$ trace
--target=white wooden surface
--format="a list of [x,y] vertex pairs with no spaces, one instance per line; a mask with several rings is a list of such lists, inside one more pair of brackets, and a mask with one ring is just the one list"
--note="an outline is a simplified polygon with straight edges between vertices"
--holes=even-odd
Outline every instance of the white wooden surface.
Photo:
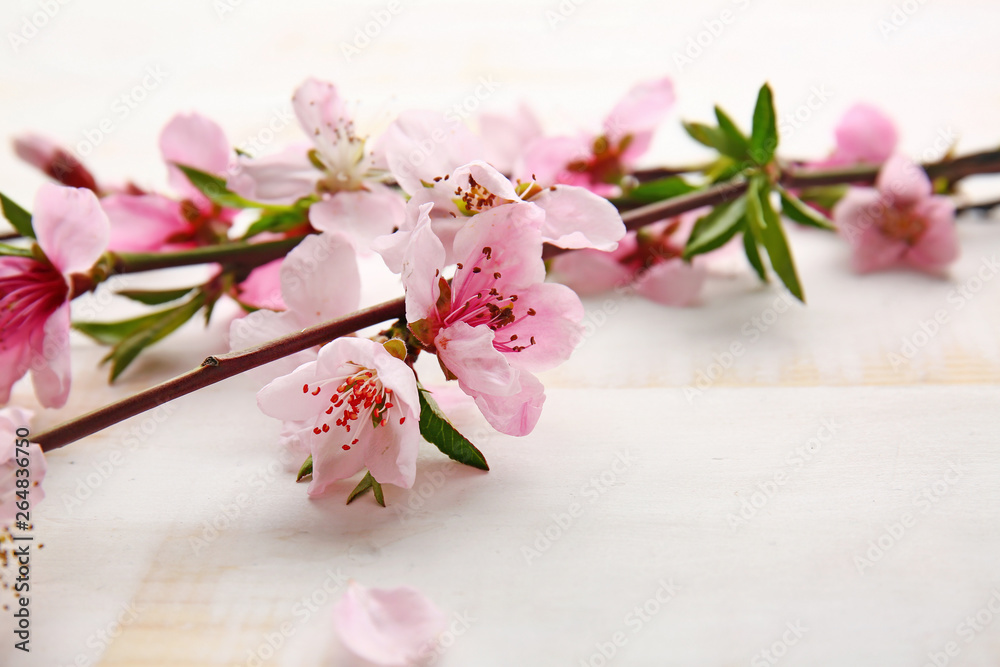
[[[23,656],[2,636],[0,663],[15,665],[226,665],[305,664],[297,652],[329,636],[321,608],[348,576],[371,586],[414,585],[454,617],[455,636],[440,665],[599,665],[617,638],[613,665],[927,665],[996,665],[1000,655],[1000,588],[1000,443],[997,399],[1000,382],[1000,283],[989,268],[1000,253],[997,223],[962,222],[963,257],[945,281],[900,272],[860,278],[848,273],[846,248],[825,235],[795,230],[792,240],[810,304],[788,307],[779,291],[758,286],[738,261],[711,282],[701,307],[670,311],[628,296],[587,301],[592,333],[570,363],[544,376],[550,398],[536,432],[522,440],[491,434],[473,412],[457,416],[491,460],[488,475],[460,468],[425,446],[414,491],[387,489],[388,511],[366,499],[343,507],[350,484],[324,501],[310,501],[284,468],[274,444],[277,425],[256,411],[250,379],[233,379],[50,455],[47,500],[38,510],[32,655]],[[760,81],[771,79],[781,113],[796,113],[818,86],[832,95],[785,137],[790,154],[825,152],[839,112],[860,98],[878,104],[899,120],[905,150],[919,157],[941,154],[940,137],[958,131],[961,151],[996,145],[999,65],[992,34],[999,8],[987,2],[925,3],[887,36],[878,27],[901,3],[720,2],[716,5],[565,2],[566,19],[551,27],[545,14],[560,3],[403,3],[379,36],[348,63],[339,46],[386,4],[245,1],[220,17],[209,0],[192,0],[151,8],[107,0],[64,4],[34,39],[2,54],[3,131],[41,130],[74,146],[152,66],[170,73],[95,149],[89,161],[105,180],[164,184],[155,148],[158,128],[177,110],[196,109],[220,119],[237,144],[283,114],[291,89],[307,74],[332,79],[360,100],[374,128],[407,105],[446,107],[465,101],[485,76],[503,83],[483,107],[508,108],[521,96],[535,100],[549,127],[593,124],[632,81],[666,72],[678,83],[678,117],[707,118],[715,101],[745,119]],[[75,349],[75,388],[66,409],[41,413],[38,429],[171,376],[225,347],[222,316],[206,332],[193,325],[148,353],[114,388],[93,370],[103,351],[80,339]],[[0,189],[29,204],[40,178],[0,153]],[[692,64],[679,69],[672,58],[726,9],[734,18]],[[651,163],[696,160],[701,154],[671,126],[658,138]],[[15,32],[39,5],[20,1],[7,4],[2,27]],[[368,302],[398,294],[393,281],[371,269]],[[925,338],[921,326],[941,312],[946,324]],[[997,193],[995,180],[970,181],[973,193]],[[893,364],[907,340],[916,345],[911,359]],[[30,386],[21,384],[15,400],[31,406]],[[128,307],[114,303],[100,313],[110,318]],[[735,343],[744,351],[729,362],[723,353]]]

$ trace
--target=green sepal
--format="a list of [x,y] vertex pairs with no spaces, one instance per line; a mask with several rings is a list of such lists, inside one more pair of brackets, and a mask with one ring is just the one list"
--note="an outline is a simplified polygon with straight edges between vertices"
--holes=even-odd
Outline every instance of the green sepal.
[[0,207],[4,216],[21,236],[31,238],[36,238],[32,225],[31,214],[11,199],[0,192]]
[[299,469],[296,478],[296,482],[299,482],[308,476],[312,475],[313,471],[313,459],[311,454],[310,454]]
[[455,428],[441,410],[429,392],[418,382],[418,391],[420,403],[420,432],[423,437],[451,459],[475,468],[488,471],[489,467],[483,453]]
[[383,507],[386,507],[381,484],[376,481],[369,471],[351,492],[346,500],[346,504],[350,504],[354,500],[361,495],[371,489],[375,497],[376,502]]

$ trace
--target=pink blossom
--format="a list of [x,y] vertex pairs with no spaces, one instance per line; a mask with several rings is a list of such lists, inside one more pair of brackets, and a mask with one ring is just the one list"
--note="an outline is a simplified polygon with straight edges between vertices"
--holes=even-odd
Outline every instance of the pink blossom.
[[111,223],[111,249],[116,251],[139,252],[175,250],[216,243],[225,237],[238,211],[218,206],[201,193],[178,168],[178,164],[216,175],[225,173],[230,162],[230,147],[222,128],[212,121],[198,114],[177,115],[164,127],[160,139],[161,154],[168,165],[169,183],[181,197],[175,198],[156,193],[117,193],[102,198],[102,205]]
[[389,233],[403,221],[403,200],[380,182],[384,176],[376,167],[372,155],[365,147],[366,139],[357,135],[353,118],[344,100],[332,84],[308,78],[296,91],[293,97],[294,110],[312,145],[292,147],[274,156],[239,160],[237,172],[228,180],[228,188],[249,199],[266,203],[290,204],[304,197],[318,196],[320,200],[310,206],[309,215],[312,226],[321,231],[344,231],[357,237],[364,248],[377,236]]
[[521,167],[514,173],[521,179],[530,178],[544,184],[561,183],[584,187],[602,196],[611,196],[618,193],[620,178],[634,169],[637,160],[648,150],[655,129],[662,122],[673,105],[675,97],[671,81],[667,77],[657,80],[641,83],[632,88],[604,120],[602,133],[595,135],[561,136],[538,139],[525,148]]
[[70,388],[70,300],[75,295],[76,283],[89,287],[89,279],[84,274],[92,268],[107,248],[110,224],[91,190],[65,187],[46,183],[39,188],[34,204],[33,225],[44,258],[0,257],[0,403],[8,402],[12,385],[30,369],[37,398],[44,407],[60,407],[65,404]]
[[595,250],[583,250],[561,254],[551,260],[550,277],[573,288],[579,295],[593,295],[612,289],[619,291],[633,291],[655,302],[671,306],[687,306],[696,302],[706,279],[707,271],[702,257],[697,257],[690,263],[682,260],[684,229],[690,230],[691,222],[676,219],[648,226],[638,233],[630,232],[614,252],[602,252]]
[[351,580],[344,596],[333,608],[334,629],[344,645],[352,652],[365,660],[378,665],[397,667],[424,663],[433,653],[437,636],[446,629],[446,615],[417,590],[406,586],[392,589],[367,588]]
[[406,293],[406,315],[412,332],[428,350],[436,353],[448,376],[457,379],[463,391],[474,398],[487,420],[499,431],[513,435],[526,435],[535,427],[544,399],[544,387],[531,372],[549,369],[567,359],[580,338],[583,308],[575,292],[562,285],[544,283],[545,269],[541,258],[542,240],[539,230],[544,214],[540,208],[519,202],[485,210],[470,219],[454,238],[454,254],[459,260],[451,286],[441,277],[445,262],[445,247],[431,229],[430,204],[423,205],[402,261],[402,278]]
[[833,209],[835,225],[853,249],[852,265],[857,272],[864,273],[899,266],[907,266],[934,274],[940,273],[959,256],[959,245],[954,223],[955,207],[948,197],[932,195],[932,186],[926,174],[921,168],[904,157],[897,155],[886,161],[879,173],[875,188],[851,188]]
[[17,156],[59,183],[69,186],[85,188],[98,193],[99,189],[95,178],[83,164],[68,150],[40,135],[28,133],[14,139],[14,148]]
[[847,110],[839,122],[835,130],[836,147],[829,157],[822,161],[809,164],[813,167],[824,168],[847,166],[861,164],[882,164],[892,155],[897,144],[897,131],[892,120],[874,106],[863,104],[856,104]]
[[[234,350],[245,349],[346,314],[358,309],[360,301],[360,276],[355,252],[349,240],[342,235],[324,233],[307,237],[279,262],[280,294],[252,293],[270,309],[258,310],[232,322],[230,326],[230,348]],[[270,378],[289,373],[302,364],[316,359],[316,350],[305,350],[275,361],[263,367]],[[279,301],[286,310],[275,312]]]
[[[33,415],[31,411],[11,406],[0,409],[0,526],[9,526],[13,524],[18,510],[16,504],[23,499],[17,492],[27,492],[27,499],[31,510],[46,497],[41,484],[46,472],[46,460],[40,447],[35,443],[27,444],[23,436]],[[28,475],[18,474],[19,469],[28,468]],[[22,485],[18,486],[18,480],[23,480]],[[18,447],[22,448],[22,453],[17,452]],[[23,451],[27,451],[27,457],[23,456]],[[19,429],[23,429],[19,435]]]
[[313,462],[313,476],[308,491],[310,496],[319,496],[334,482],[348,478],[367,468],[376,481],[409,488],[414,481],[419,441],[419,400],[413,371],[379,344],[368,339],[340,338],[322,347],[316,359],[271,382],[258,393],[258,405],[264,413],[285,421],[284,439],[297,441],[296,447],[309,448]]
[[526,104],[521,104],[513,114],[481,113],[478,119],[479,131],[483,144],[485,161],[504,173],[513,173],[524,148],[535,140],[543,136],[542,126],[536,116]]
[[452,250],[454,237],[470,217],[495,208],[513,204],[531,206],[536,212],[530,219],[538,221],[542,241],[564,248],[595,248],[613,250],[626,231],[617,209],[608,201],[583,188],[561,185],[543,188],[534,183],[520,183],[516,186],[492,166],[482,161],[473,161],[444,176],[433,178],[430,187],[424,187],[412,196],[407,205],[407,219],[395,234],[378,239],[372,247],[382,255],[391,270],[399,273],[403,254],[424,204],[432,204],[429,214],[436,234],[446,249],[445,264],[452,264],[456,259]]

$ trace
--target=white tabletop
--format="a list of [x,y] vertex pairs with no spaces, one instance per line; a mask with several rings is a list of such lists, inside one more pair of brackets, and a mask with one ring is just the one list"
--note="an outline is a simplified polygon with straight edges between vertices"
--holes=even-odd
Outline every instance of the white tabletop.
[[[996,223],[968,217],[959,222],[963,253],[945,281],[901,271],[861,277],[849,273],[846,244],[810,229],[788,231],[810,305],[791,304],[777,287],[759,285],[739,258],[717,270],[697,308],[667,309],[628,295],[586,300],[591,333],[569,363],[542,376],[549,396],[537,429],[524,439],[497,435],[471,409],[454,417],[490,459],[489,474],[464,468],[424,444],[413,490],[386,487],[387,510],[365,497],[346,507],[347,481],[324,500],[309,500],[279,458],[276,423],[256,410],[252,378],[236,377],[52,453],[34,533],[45,547],[33,554],[32,654],[15,651],[8,630],[0,644],[3,665],[306,665],[300,654],[329,640],[328,606],[350,577],[368,586],[414,585],[452,617],[440,665],[995,665],[1000,659],[1000,359]],[[818,86],[833,92],[784,142],[788,155],[823,155],[840,113],[858,99],[878,104],[898,120],[905,152],[930,159],[942,154],[939,137],[958,132],[960,152],[996,146],[1000,66],[994,35],[1000,11],[996,3],[722,2],[717,5],[574,2],[482,4],[450,2],[334,3],[184,0],[155,8],[97,0],[63,5],[28,42],[2,52],[3,131],[40,130],[73,147],[154,67],[168,74],[87,158],[100,177],[163,185],[157,131],[175,111],[196,109],[219,120],[237,144],[286,109],[291,91],[307,74],[331,80],[362,103],[374,128],[411,105],[450,108],[491,75],[503,84],[483,106],[503,110],[528,97],[552,131],[593,125],[633,81],[668,73],[678,86],[677,118],[706,119],[717,101],[746,124],[756,88],[769,79],[781,114],[795,113]],[[195,322],[144,354],[113,387],[96,366],[104,351],[81,337],[74,344],[74,387],[66,408],[39,413],[36,431],[192,368],[207,354],[225,350],[226,308],[206,330]],[[0,153],[0,189],[28,206],[41,179],[6,152]],[[672,122],[656,140],[649,164],[686,162],[703,156]],[[349,63],[342,49],[376,12],[393,17]],[[399,286],[367,263],[366,304],[400,294]],[[683,68],[673,57],[724,17],[732,20]],[[2,26],[16,33],[40,6],[35,0],[12,3]],[[969,193],[997,196],[996,180],[974,179]],[[100,312],[103,320],[134,311],[134,305],[115,303]],[[26,381],[15,389],[15,404],[36,406]],[[290,124],[274,144],[298,137]]]

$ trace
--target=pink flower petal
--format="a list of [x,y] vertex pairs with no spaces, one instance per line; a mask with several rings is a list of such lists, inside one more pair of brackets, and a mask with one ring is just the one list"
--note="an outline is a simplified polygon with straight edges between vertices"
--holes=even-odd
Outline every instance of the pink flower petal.
[[543,186],[566,182],[567,178],[567,165],[575,161],[587,159],[591,156],[591,148],[582,137],[559,136],[538,138],[526,147],[523,156],[523,165],[515,175],[524,182],[535,180]]
[[182,216],[181,203],[158,194],[137,195],[116,194],[101,199],[101,205],[109,220],[110,230],[109,250],[125,252],[148,252],[163,251],[165,247],[192,246],[193,243],[178,244],[168,243],[168,239],[178,236],[187,235],[192,232],[192,225]]
[[402,667],[423,662],[433,647],[436,636],[445,629],[447,621],[446,615],[415,589],[408,587],[389,589],[366,588],[352,581],[348,585],[345,595],[335,606],[333,615],[334,629],[346,647],[360,657],[377,665]]
[[13,385],[25,375],[30,367],[31,353],[30,346],[26,340],[20,340],[30,332],[17,337],[10,336],[5,331],[0,343],[0,404],[5,404],[9,402]]
[[298,146],[290,146],[276,154],[252,158],[241,156],[227,182],[227,188],[245,198],[256,202],[274,204],[291,204],[314,193],[317,181],[321,174],[308,158],[308,147]]
[[582,250],[573,252],[562,253],[551,260],[551,279],[569,286],[581,296],[595,295],[619,286],[623,287],[631,281],[632,272],[618,261],[611,253],[594,250]]
[[263,308],[273,310],[285,310],[287,306],[281,294],[281,287],[280,278],[283,259],[276,259],[252,270],[248,275],[237,287],[238,295],[240,302],[256,308]]
[[637,275],[633,284],[637,293],[655,302],[670,306],[688,306],[696,302],[699,296],[707,275],[705,268],[699,263],[688,264],[678,258],[655,264]]
[[321,231],[344,233],[356,240],[360,249],[369,250],[377,237],[389,234],[402,225],[406,216],[404,199],[384,185],[373,183],[367,185],[367,190],[338,192],[311,206],[309,210],[309,219],[312,226]]
[[40,186],[35,199],[32,220],[39,244],[46,256],[59,271],[65,275],[89,271],[107,249],[110,235],[110,224],[94,193],[86,189],[65,187],[45,182]]
[[70,390],[71,374],[69,334],[70,330],[70,304],[66,301],[46,320],[43,331],[32,332],[31,343],[32,352],[31,369],[33,384],[36,396],[43,406],[49,408],[59,408],[65,405]]
[[378,159],[384,162],[404,191],[411,195],[423,188],[422,181],[431,182],[434,177],[447,175],[460,166],[483,155],[481,141],[460,121],[435,112],[412,110],[401,113],[379,140],[375,149]]
[[280,270],[282,296],[290,311],[295,313],[301,329],[357,310],[360,303],[361,280],[354,248],[344,235],[324,233],[307,237],[287,255]]
[[474,327],[464,322],[460,321],[441,330],[434,341],[440,361],[455,375],[461,380],[464,388],[473,395],[480,393],[508,396],[518,393],[521,388],[517,381],[518,374],[503,354],[494,347],[494,332],[485,326]]
[[862,164],[879,164],[888,159],[895,149],[898,137],[894,123],[877,108],[864,104],[857,104],[846,111],[835,131],[836,149],[827,162],[828,166]]
[[878,190],[887,200],[890,205],[897,206],[913,203],[930,196],[932,192],[932,187],[929,179],[921,167],[902,155],[894,155],[887,160],[880,170],[876,184]]
[[467,183],[471,186],[470,178],[488,192],[508,201],[519,201],[520,199],[511,181],[494,167],[481,160],[474,160],[455,169],[451,179],[452,183],[447,185],[441,185],[446,191],[458,185],[465,187]]
[[[520,369],[535,371],[544,371],[555,367],[567,360],[582,338],[583,329],[581,325],[584,315],[584,309],[578,295],[567,286],[553,283],[538,283],[520,291],[518,300],[513,304],[515,317],[514,322],[497,330],[496,338],[514,351],[504,354],[509,363]],[[529,307],[533,314],[528,316]]]
[[917,243],[906,253],[905,260],[910,266],[933,274],[940,273],[958,258],[960,249],[955,222],[955,206],[951,200],[942,196],[934,196],[919,205],[914,213],[924,220],[927,226]]
[[475,392],[465,387],[460,379],[459,386],[472,396],[480,410],[490,425],[501,433],[518,437],[530,434],[538,422],[545,399],[544,387],[536,377],[525,371],[518,371],[519,392],[511,395],[498,395]]
[[543,240],[563,248],[593,248],[605,251],[611,251],[617,249],[617,242],[625,236],[626,229],[618,211],[608,200],[580,187],[558,185],[546,189],[529,201],[545,210],[545,220],[541,230]]
[[664,120],[672,107],[675,100],[673,85],[669,77],[637,84],[626,95],[613,109],[604,121],[604,133],[613,143],[617,143],[627,135],[632,135],[632,140],[621,158],[627,163],[638,157],[648,149],[653,133]]
[[507,115],[484,113],[479,116],[478,123],[484,146],[484,153],[487,162],[503,173],[513,173],[515,165],[518,161],[525,146],[541,136],[543,131],[540,122],[528,106],[522,103],[514,113]]
[[175,115],[163,129],[160,136],[160,149],[164,160],[168,163],[170,184],[177,192],[182,193],[184,197],[199,200],[205,197],[174,164],[191,167],[211,174],[220,175],[226,174],[231,155],[229,143],[222,128],[215,122],[197,113]]
[[414,322],[426,318],[434,311],[440,292],[437,280],[444,266],[445,250],[440,240],[433,232],[429,215],[431,204],[424,204],[420,208],[418,221],[414,230],[401,237],[399,232],[393,236],[406,243],[401,269],[401,277],[406,293],[406,305],[407,321]]
[[70,151],[39,135],[29,133],[15,138],[13,143],[17,156],[63,185],[84,188],[97,192],[99,188],[94,177]]

